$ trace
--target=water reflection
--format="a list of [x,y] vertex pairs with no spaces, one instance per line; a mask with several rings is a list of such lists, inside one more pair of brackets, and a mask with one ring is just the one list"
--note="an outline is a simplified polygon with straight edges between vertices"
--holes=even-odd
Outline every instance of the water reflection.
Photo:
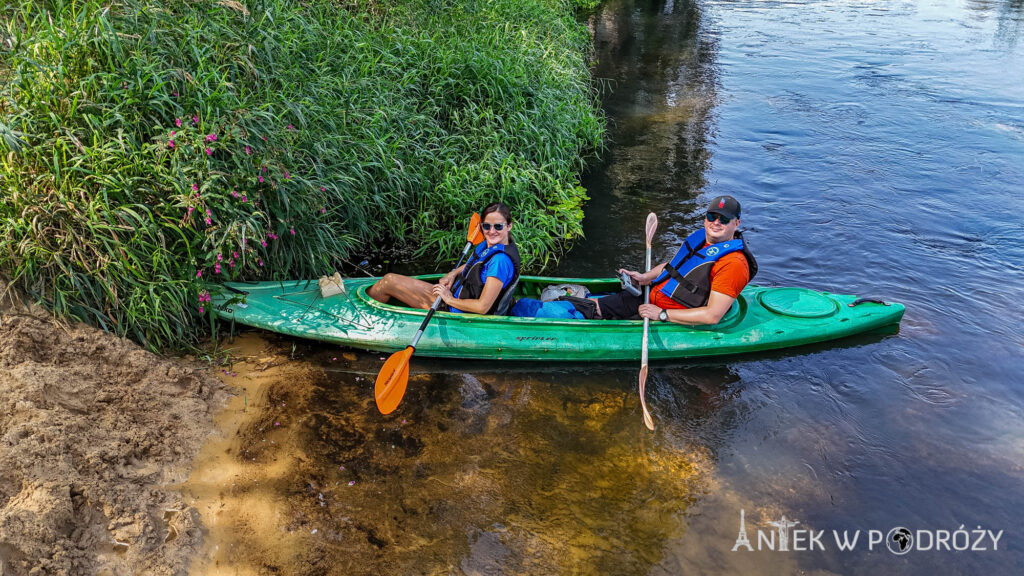
[[716,36],[705,31],[699,3],[687,0],[649,2],[614,0],[603,4],[588,22],[594,34],[597,65],[593,71],[596,78],[607,81],[607,89],[602,94],[603,106],[611,122],[608,134],[610,145],[601,164],[593,168],[583,183],[589,190],[598,191],[587,206],[588,214],[604,214],[610,217],[585,219],[584,231],[589,241],[575,248],[580,255],[567,257],[557,272],[567,275],[605,275],[624,265],[635,267],[637,263],[623,261],[620,254],[643,250],[643,225],[648,211],[656,211],[660,218],[657,253],[663,252],[693,225],[694,198],[700,193],[709,161],[708,147],[710,114],[716,102],[717,83],[715,66]]
[[972,18],[983,20],[994,14],[997,21],[997,26],[995,34],[995,38],[1002,49],[1010,49],[1015,48],[1024,25],[1024,0],[967,0],[966,4]]

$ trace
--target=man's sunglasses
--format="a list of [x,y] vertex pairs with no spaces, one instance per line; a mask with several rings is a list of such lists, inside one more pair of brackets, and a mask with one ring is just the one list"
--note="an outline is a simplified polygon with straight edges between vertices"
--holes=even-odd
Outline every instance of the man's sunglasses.
[[717,219],[720,223],[724,225],[728,225],[733,219],[720,214],[708,212],[706,215],[706,220],[709,222],[713,222]]
[[492,227],[497,231],[501,231],[505,228],[506,224],[502,223],[496,224],[491,224],[486,222],[481,224],[481,228],[485,231],[490,231]]

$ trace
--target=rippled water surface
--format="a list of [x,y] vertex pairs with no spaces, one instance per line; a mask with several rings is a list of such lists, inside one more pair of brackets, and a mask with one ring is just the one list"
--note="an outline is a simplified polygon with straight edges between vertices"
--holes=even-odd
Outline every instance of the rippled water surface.
[[[738,573],[941,574],[1020,573],[1024,498],[1024,412],[1020,387],[1024,369],[1024,240],[1024,1],[631,2],[609,1],[587,22],[593,30],[612,142],[588,177],[587,238],[572,250],[557,273],[603,277],[619,266],[641,266],[644,217],[653,209],[660,219],[654,258],[667,258],[714,194],[732,193],[743,203],[743,225],[760,261],[759,283],[800,286],[900,300],[908,306],[900,333],[727,361],[653,365],[646,393],[658,428],[651,434],[642,425],[636,391],[637,367],[617,365],[553,366],[443,362],[414,358],[408,394],[398,412],[384,418],[373,412],[370,388],[380,357],[300,343],[299,357],[314,373],[309,384],[275,383],[265,404],[282,407],[259,424],[269,431],[275,418],[286,419],[275,443],[302,448],[299,463],[280,473],[276,497],[294,511],[285,532],[308,534],[285,555],[261,554],[256,565],[289,573],[623,574]],[[897,557],[881,544],[840,552],[831,531],[946,530],[1003,529],[998,551],[915,550]],[[734,552],[742,508],[752,543],[784,514],[804,530],[825,531],[824,550]],[[244,433],[239,457],[271,462],[279,458],[257,424]]]

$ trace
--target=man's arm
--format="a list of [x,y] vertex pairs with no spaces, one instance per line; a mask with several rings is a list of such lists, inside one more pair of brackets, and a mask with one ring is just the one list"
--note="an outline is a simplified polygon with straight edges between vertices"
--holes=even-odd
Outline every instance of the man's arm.
[[[730,308],[736,299],[720,292],[712,291],[707,304],[702,307],[687,309],[672,309],[666,310],[670,322],[688,325],[710,325],[717,324]],[[654,304],[644,304],[639,307],[639,313],[641,317],[657,321],[662,309]]]

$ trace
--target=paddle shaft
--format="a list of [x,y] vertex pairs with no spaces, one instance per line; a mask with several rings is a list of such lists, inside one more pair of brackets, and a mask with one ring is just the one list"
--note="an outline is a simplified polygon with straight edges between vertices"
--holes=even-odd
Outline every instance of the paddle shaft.
[[[411,348],[415,349],[429,322],[442,301],[442,299],[439,295],[435,300],[425,317],[413,339],[410,345]],[[473,242],[467,242],[465,247],[455,268],[456,271],[462,264],[467,255],[473,246]]]
[[[654,431],[654,424],[646,405],[645,396],[645,387],[648,371],[648,352],[650,319],[645,316],[643,327],[642,352],[642,359],[639,377],[639,390],[644,424],[650,430]],[[657,227],[657,217],[653,212],[648,215],[646,226],[645,274],[651,271],[651,246],[653,237]],[[650,303],[650,282],[645,286],[644,301],[645,305]]]

